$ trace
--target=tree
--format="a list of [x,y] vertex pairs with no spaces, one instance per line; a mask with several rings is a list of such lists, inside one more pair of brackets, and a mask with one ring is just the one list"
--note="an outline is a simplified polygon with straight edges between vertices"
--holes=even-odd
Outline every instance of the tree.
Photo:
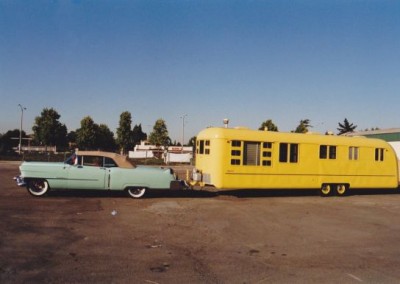
[[165,121],[162,119],[158,119],[155,124],[153,128],[153,132],[150,133],[149,138],[149,142],[154,145],[167,146],[171,144],[171,139],[170,139]]
[[188,145],[189,146],[193,146],[191,147],[196,146],[196,142],[197,138],[196,136],[192,136],[194,137],[190,138]]
[[[20,130],[18,129],[14,129],[16,130],[10,130],[5,133],[6,134],[0,135],[0,153],[4,154],[12,152],[14,152],[13,147],[17,148],[19,143]],[[25,132],[23,130],[22,132],[22,138],[26,138],[27,137]],[[17,138],[19,139],[14,139]]]
[[89,115],[81,120],[81,128],[77,129],[75,134],[73,131],[69,134],[71,144],[75,141],[78,148],[84,150],[100,150],[109,151],[113,152],[117,148],[113,133],[107,125],[103,124],[97,125]]
[[265,130],[278,132],[278,127],[273,123],[271,119],[269,119],[262,123],[260,127],[259,126],[259,130]]
[[349,121],[345,117],[343,124],[339,122],[338,125],[340,126],[336,129],[339,131],[338,135],[342,135],[342,134],[350,132],[354,132],[354,131],[357,127],[357,125],[352,124],[354,123],[349,123]]
[[72,149],[76,147],[77,145],[76,140],[77,142],[77,135],[76,131],[70,131],[67,135],[67,141],[70,149]]
[[104,124],[100,124],[97,128],[96,139],[96,143],[97,149],[111,152],[115,151],[117,147],[116,144],[114,137],[114,133],[110,130],[108,126]]
[[35,141],[40,144],[47,146],[67,146],[67,129],[65,125],[59,122],[59,118],[61,117],[55,109],[51,108],[44,108],[40,116],[35,118],[35,124],[32,129],[34,132]]
[[132,132],[132,141],[133,145],[137,145],[140,144],[141,141],[147,140],[147,134],[142,131],[142,127],[141,124],[134,126]]
[[119,126],[117,129],[117,144],[123,154],[126,154],[129,149],[133,148],[132,139],[131,126],[132,122],[131,113],[127,111],[121,113],[120,117]]
[[84,150],[94,150],[96,146],[96,142],[98,127],[98,125],[94,123],[93,119],[89,116],[85,116],[81,121],[81,126],[80,128],[76,130],[76,142],[79,149]]
[[310,124],[310,120],[308,119],[303,119],[305,120],[300,120],[300,124],[299,124],[294,132],[297,133],[307,133],[312,126]]

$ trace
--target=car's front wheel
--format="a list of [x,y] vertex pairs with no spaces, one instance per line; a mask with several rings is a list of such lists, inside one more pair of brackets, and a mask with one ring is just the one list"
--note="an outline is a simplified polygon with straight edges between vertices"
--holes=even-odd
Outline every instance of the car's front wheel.
[[128,188],[127,190],[129,195],[133,198],[138,198],[142,197],[145,193],[146,192],[146,188]]
[[27,184],[27,189],[30,194],[37,197],[45,195],[48,191],[49,190],[49,186],[47,181],[43,179],[32,179],[34,180],[29,180]]

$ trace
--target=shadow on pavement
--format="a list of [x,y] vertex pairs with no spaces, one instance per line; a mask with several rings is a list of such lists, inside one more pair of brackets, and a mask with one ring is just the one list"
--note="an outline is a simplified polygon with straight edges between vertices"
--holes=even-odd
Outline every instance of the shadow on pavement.
[[[221,195],[234,196],[240,198],[245,198],[268,197],[293,197],[316,196],[320,196],[319,190],[315,189],[244,189],[242,190],[236,190],[219,192],[218,194]],[[400,194],[400,189],[357,189],[351,190],[351,189],[343,196],[370,195],[375,195]],[[332,197],[336,196],[333,193]]]
[[[126,191],[113,191],[105,190],[107,191],[97,190],[54,190],[49,192],[48,192],[46,196],[51,197],[68,197],[91,198],[95,197],[98,198],[110,198],[108,197],[117,198],[126,198],[135,199],[130,197]],[[141,199],[164,198],[209,198],[219,196],[216,192],[192,190],[148,190],[145,194]]]
[[[246,189],[223,191],[217,191],[214,189],[209,190],[206,189],[202,190],[150,190],[142,197],[143,199],[164,198],[212,198],[220,196],[230,196],[238,198],[251,198],[274,197],[294,197],[319,196],[319,190],[313,189]],[[90,190],[59,190],[55,191],[50,191],[46,196],[53,197],[78,197],[91,198],[95,197],[100,198],[106,198],[110,197],[117,198],[130,198],[128,194],[124,191],[112,191]],[[347,192],[346,196],[367,195],[377,195],[400,194],[400,189],[354,189]]]

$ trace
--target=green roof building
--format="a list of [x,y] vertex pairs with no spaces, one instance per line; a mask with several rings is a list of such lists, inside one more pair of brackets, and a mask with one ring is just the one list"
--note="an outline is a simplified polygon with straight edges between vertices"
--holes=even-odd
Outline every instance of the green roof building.
[[344,135],[349,136],[364,136],[370,138],[375,138],[384,140],[388,142],[393,147],[396,152],[399,159],[400,159],[400,128],[392,128],[388,129],[382,129],[378,130],[364,131],[349,133],[344,134]]
[[363,136],[371,138],[376,138],[384,140],[388,142],[400,141],[400,128],[390,128],[392,129],[373,130],[369,131],[365,131],[355,132],[349,135],[350,136]]

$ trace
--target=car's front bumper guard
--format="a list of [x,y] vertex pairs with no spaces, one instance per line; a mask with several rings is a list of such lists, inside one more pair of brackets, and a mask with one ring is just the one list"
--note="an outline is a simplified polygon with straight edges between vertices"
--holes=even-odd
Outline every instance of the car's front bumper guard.
[[17,176],[13,178],[16,182],[18,186],[22,187],[27,185],[26,184],[26,183],[23,177],[19,176]]

